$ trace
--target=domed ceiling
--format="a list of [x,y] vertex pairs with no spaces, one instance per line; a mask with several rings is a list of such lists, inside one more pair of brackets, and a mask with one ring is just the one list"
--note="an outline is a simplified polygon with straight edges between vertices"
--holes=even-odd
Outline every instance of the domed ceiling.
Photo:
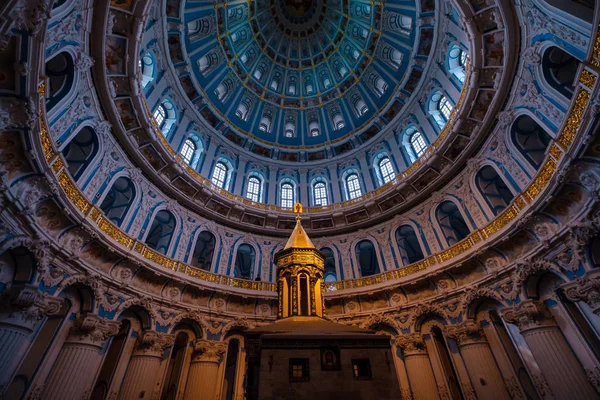
[[[239,141],[237,134],[243,134],[270,146],[316,148],[351,137],[353,133],[368,131],[366,139],[376,135],[398,111],[379,119],[398,93],[411,60],[415,38],[416,5],[410,2],[394,0],[384,3],[372,3],[313,0],[262,0],[242,4],[218,4],[190,1],[183,4],[186,33],[183,58],[192,66],[192,81],[186,83],[200,90],[202,99],[194,101],[202,116],[234,142]],[[177,68],[178,60],[171,50],[172,61]]]

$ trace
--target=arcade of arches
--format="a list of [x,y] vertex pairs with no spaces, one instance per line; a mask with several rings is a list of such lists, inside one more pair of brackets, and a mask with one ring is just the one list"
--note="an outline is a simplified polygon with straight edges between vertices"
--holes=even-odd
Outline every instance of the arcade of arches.
[[591,399],[600,397],[600,0],[253,0],[6,0],[0,7],[0,399],[199,399],[204,400],[305,399]]

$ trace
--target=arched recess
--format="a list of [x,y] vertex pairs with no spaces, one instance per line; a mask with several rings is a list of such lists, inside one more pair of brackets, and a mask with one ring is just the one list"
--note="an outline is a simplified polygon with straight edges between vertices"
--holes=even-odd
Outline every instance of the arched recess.
[[21,284],[34,283],[37,270],[37,261],[33,253],[27,248],[23,246],[17,246],[4,251],[0,256],[0,264],[2,264],[2,268],[0,270],[0,285],[8,286],[16,284]]
[[150,248],[162,254],[167,255],[176,226],[176,217],[169,211],[164,209],[157,212],[155,215],[145,240],[146,245]]
[[457,205],[453,201],[447,200],[438,205],[435,212],[436,219],[439,225],[446,242],[449,247],[459,242],[465,238],[470,234],[470,230],[466,222]]
[[125,219],[136,197],[136,191],[134,183],[127,177],[121,176],[116,179],[105,196],[100,206],[100,208],[111,222],[120,227]]
[[330,247],[326,247],[319,250],[325,255],[324,276],[324,283],[334,282],[338,280],[337,267],[336,269],[335,255],[334,251]]
[[222,370],[219,376],[223,376],[220,399],[227,400],[236,400],[244,397],[244,386],[246,363],[245,338],[243,334],[235,332],[229,332],[224,340],[227,344],[227,351],[223,359],[225,361],[222,365]]
[[424,254],[418,237],[414,229],[411,225],[406,224],[398,227],[395,233],[395,238],[403,265],[405,266],[424,259]]
[[465,398],[463,394],[460,386],[455,357],[459,359],[458,350],[455,348],[451,350],[444,332],[444,325],[438,319],[431,319],[422,323],[421,332],[424,336],[430,360],[438,386],[445,387],[450,393],[450,398],[455,399]]
[[[595,0],[537,0],[536,2],[553,17],[564,22],[566,25],[573,24],[582,24],[586,25],[586,30],[593,21],[595,13]],[[583,28],[578,25],[577,30],[581,30]]]
[[214,254],[216,245],[216,238],[214,234],[206,230],[198,233],[191,258],[189,262],[193,267],[211,272],[214,258]]
[[551,141],[550,135],[529,115],[520,115],[514,122],[511,127],[510,136],[511,142],[522,156],[535,170],[539,169],[545,157]]
[[32,343],[22,361],[12,380],[8,386],[4,394],[4,398],[9,399],[23,399],[34,386],[34,382],[36,382],[41,374],[42,366],[46,361],[49,350],[55,346],[61,345],[60,340],[60,332],[65,329],[68,314],[72,304],[68,301],[64,301],[59,312],[48,317],[38,329],[35,334],[35,338]]
[[142,86],[145,90],[148,86],[154,79],[156,71],[156,63],[153,54],[147,53],[139,59],[139,66],[141,74],[142,80]]
[[86,126],[81,129],[65,146],[61,152],[65,160],[67,169],[75,182],[81,177],[92,162],[98,153],[100,146],[96,132],[90,127]]
[[46,105],[46,109],[50,111],[65,98],[71,91],[75,82],[75,70],[73,56],[67,51],[63,51],[45,62],[45,74],[48,78]]
[[175,336],[175,340],[170,352],[163,382],[161,399],[172,400],[183,398],[191,359],[194,350],[192,345],[194,341],[203,338],[202,328],[195,321],[185,318],[178,322],[170,333]]
[[380,273],[380,268],[376,248],[373,243],[369,240],[364,239],[358,242],[355,247],[355,253],[359,268],[360,276],[364,277]]
[[254,275],[254,272],[256,260],[256,251],[253,246],[245,243],[239,245],[236,250],[236,254],[235,258],[233,275],[240,278],[247,279],[252,279]]
[[566,98],[571,99],[573,95],[576,84],[576,80],[578,73],[580,63],[575,57],[556,46],[551,46],[544,51],[542,58],[542,64],[541,64],[543,76],[546,82],[550,86]]
[[493,215],[496,216],[500,214],[503,210],[507,208],[514,198],[514,194],[506,184],[495,168],[489,165],[485,165],[475,174],[475,185],[478,191],[482,196]]

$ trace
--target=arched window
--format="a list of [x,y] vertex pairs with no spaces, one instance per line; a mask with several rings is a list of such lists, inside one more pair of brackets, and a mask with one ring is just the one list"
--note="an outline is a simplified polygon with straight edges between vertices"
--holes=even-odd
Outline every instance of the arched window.
[[386,184],[394,179],[395,174],[389,157],[385,156],[380,159],[378,163],[379,174],[380,174],[382,184]]
[[479,191],[495,216],[499,215],[510,203],[514,197],[513,193],[510,190],[494,168],[488,165],[480,169],[475,176],[475,182]]
[[356,256],[359,265],[360,271],[360,275],[364,277],[376,274],[378,274],[380,271],[375,247],[371,241],[367,240],[363,240],[358,242],[355,248]]
[[69,94],[75,80],[75,71],[73,57],[66,51],[60,53],[46,62],[45,67],[45,73],[48,78],[48,86],[47,90],[48,96],[46,100],[46,106],[47,110],[51,110],[55,106],[64,98]]
[[240,368],[239,360],[241,347],[240,341],[236,338],[230,339],[228,344],[224,368],[224,375],[222,397],[223,400],[231,400],[245,397],[244,395],[238,392],[244,389],[240,386],[236,386],[236,383],[240,381],[237,375],[244,372],[239,370]]
[[438,205],[436,212],[436,217],[448,245],[451,246],[457,243],[465,238],[469,235],[470,231],[463,217],[454,202],[447,200]]
[[352,173],[348,175],[345,180],[348,200],[352,200],[361,197],[362,193],[358,176],[356,173]]
[[416,234],[412,226],[408,225],[401,225],[396,231],[395,236],[398,247],[400,251],[401,260],[403,265],[407,265],[424,259],[424,255]]
[[574,57],[557,47],[554,46],[547,49],[543,55],[542,64],[543,75],[548,84],[568,99],[572,97],[576,83],[575,81],[580,62]]
[[438,91],[437,91],[432,94],[429,103],[429,113],[432,117],[440,129],[444,127],[449,120],[453,109],[453,107],[449,100],[445,95]]
[[98,152],[99,148],[98,138],[94,130],[89,127],[83,127],[77,134],[62,150],[62,154],[65,159],[69,173],[76,182],[79,179],[90,164]]
[[448,55],[448,61],[449,71],[460,83],[464,83],[466,75],[466,67],[468,60],[468,53],[455,44],[450,49]]
[[164,210],[160,210],[155,216],[145,241],[148,247],[162,254],[167,255],[170,243],[176,227],[176,220],[174,215],[170,211]]
[[254,267],[256,255],[255,249],[251,246],[247,244],[241,244],[237,249],[234,270],[234,276],[237,277],[247,279],[252,279],[254,271]]
[[416,159],[422,156],[426,149],[427,145],[423,136],[419,131],[414,131],[409,138],[410,146],[413,153]]
[[511,128],[511,140],[516,148],[533,167],[538,170],[546,156],[546,152],[550,145],[551,138],[546,132],[534,119],[527,115],[521,115],[516,119]]
[[115,180],[108,193],[103,200],[100,206],[100,208],[111,222],[120,227],[135,198],[135,187],[133,183],[129,178],[124,177],[120,177]]
[[216,238],[210,231],[203,231],[198,235],[190,263],[194,267],[203,270],[210,271],[211,269],[216,243]]
[[175,107],[170,101],[166,100],[158,105],[153,114],[155,120],[158,127],[165,137],[170,133],[172,127],[175,123],[176,119]]
[[181,148],[180,153],[184,161],[189,165],[191,165],[196,151],[196,146],[194,142],[190,139],[186,139],[183,144]]
[[248,180],[246,195],[246,198],[254,202],[261,202],[262,192],[262,180],[256,176],[251,176]]
[[226,184],[229,173],[229,169],[227,165],[220,161],[215,164],[212,175],[211,182],[219,188],[226,189]]
[[153,81],[155,73],[155,63],[153,58],[151,54],[147,52],[139,61],[139,67],[141,72],[142,78],[142,86],[144,89]]
[[281,201],[281,208],[293,208],[295,198],[294,193],[294,185],[290,182],[286,181],[281,184],[281,189],[280,193]]
[[318,181],[313,184],[313,189],[314,205],[317,206],[323,206],[323,207],[328,205],[327,190],[326,185],[323,181]]
[[322,248],[321,251],[325,256],[324,275],[324,279],[325,283],[338,281],[336,268],[335,263],[335,258],[333,250],[329,248]]

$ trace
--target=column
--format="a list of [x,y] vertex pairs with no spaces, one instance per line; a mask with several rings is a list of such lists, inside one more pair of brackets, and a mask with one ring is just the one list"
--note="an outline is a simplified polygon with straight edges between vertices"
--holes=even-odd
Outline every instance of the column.
[[219,366],[223,354],[225,353],[227,345],[225,342],[221,342],[199,339],[194,342],[194,352],[189,371],[186,385],[184,398],[198,400],[213,400],[217,391]]
[[158,378],[158,373],[164,350],[170,347],[174,344],[174,336],[169,334],[159,333],[152,331],[144,331],[142,335],[137,339],[122,386],[122,389],[119,395],[119,399],[126,400],[130,399],[153,398],[153,394]]
[[118,333],[120,322],[104,319],[95,314],[79,315],[74,322],[70,332],[46,381],[44,393],[44,398],[48,400],[77,399],[86,398],[90,392],[103,358],[102,348],[109,337]]
[[392,339],[392,351],[394,362],[395,367],[400,388],[400,391],[402,400],[413,400],[412,392],[411,391],[406,368],[405,361],[405,357],[401,354],[402,352],[397,343],[399,337]]
[[568,300],[575,302],[585,302],[591,309],[595,315],[600,317],[600,271],[595,271],[591,272],[588,272],[585,276],[574,281],[564,286],[563,287],[565,295]]
[[408,335],[404,335],[397,338],[396,345],[404,350],[404,359],[411,391],[414,399],[425,400],[435,400],[439,399],[437,387],[432,368],[426,348],[425,343],[420,334],[415,333]]
[[536,383],[536,387],[547,388],[556,399],[587,399],[596,398],[597,394],[590,384],[582,367],[574,355],[552,316],[543,304],[532,300],[528,300],[503,310],[502,315],[507,322],[517,325],[529,348],[540,368],[542,377],[535,376],[534,381],[546,380],[542,387]]
[[0,397],[10,382],[13,375],[17,369],[32,339],[31,335],[38,323],[45,317],[58,313],[62,307],[63,299],[56,298],[45,293],[40,292],[36,286],[27,284],[23,285],[13,285],[7,290],[0,303],[0,361]]
[[467,321],[459,324],[447,327],[446,332],[447,336],[454,339],[458,345],[460,353],[464,361],[472,385],[479,400],[492,399],[509,399],[510,397],[506,389],[500,372],[485,336],[480,327],[472,321]]

